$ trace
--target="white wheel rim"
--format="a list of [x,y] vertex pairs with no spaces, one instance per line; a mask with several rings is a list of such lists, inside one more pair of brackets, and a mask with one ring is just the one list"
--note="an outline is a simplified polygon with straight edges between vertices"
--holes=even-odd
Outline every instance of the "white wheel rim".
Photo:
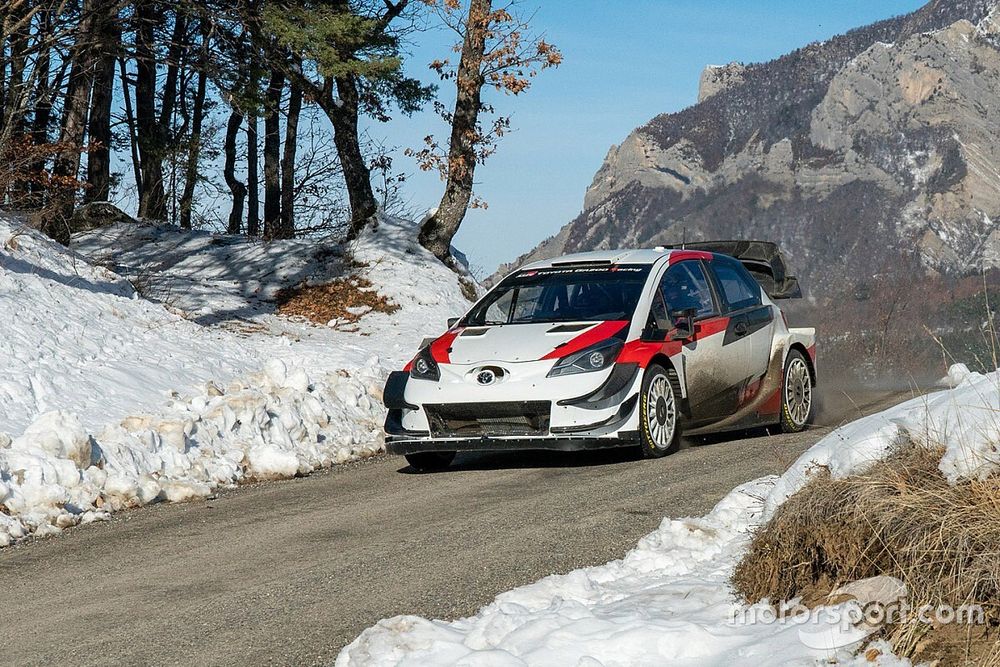
[[676,407],[673,394],[668,378],[663,375],[657,375],[651,381],[646,394],[647,405],[646,414],[648,431],[654,444],[661,449],[669,446],[673,440],[676,424]]
[[804,426],[809,417],[811,406],[811,382],[807,366],[801,358],[796,357],[789,364],[786,372],[784,393],[788,416],[796,426]]

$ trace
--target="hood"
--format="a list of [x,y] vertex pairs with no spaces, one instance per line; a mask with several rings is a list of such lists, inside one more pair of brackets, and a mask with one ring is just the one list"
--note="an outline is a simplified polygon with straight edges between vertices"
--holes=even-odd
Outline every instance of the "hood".
[[471,364],[491,361],[513,363],[559,358],[612,336],[628,323],[616,321],[603,322],[549,323],[502,325],[464,328],[452,341],[449,349],[450,364]]

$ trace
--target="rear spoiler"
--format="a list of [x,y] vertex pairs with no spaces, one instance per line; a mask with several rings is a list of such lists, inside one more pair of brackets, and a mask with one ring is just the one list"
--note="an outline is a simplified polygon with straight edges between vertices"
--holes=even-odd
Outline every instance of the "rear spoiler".
[[797,278],[787,275],[787,268],[777,244],[771,242],[755,241],[711,241],[703,242],[686,243],[681,246],[669,246],[675,249],[681,248],[716,253],[731,256],[739,260],[772,299],[781,299],[802,298],[802,293]]

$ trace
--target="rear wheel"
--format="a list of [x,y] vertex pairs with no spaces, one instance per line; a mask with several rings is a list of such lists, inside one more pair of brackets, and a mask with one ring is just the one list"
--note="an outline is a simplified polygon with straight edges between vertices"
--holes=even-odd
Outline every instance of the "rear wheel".
[[811,416],[813,407],[812,382],[805,356],[797,350],[791,350],[788,355],[785,364],[782,387],[781,428],[783,432],[794,433],[803,431],[806,427]]
[[406,454],[405,458],[411,467],[418,472],[425,472],[440,471],[446,469],[452,462],[456,456],[456,452],[421,452],[419,453]]
[[643,456],[647,458],[658,458],[674,452],[678,449],[680,439],[679,416],[678,406],[679,398],[676,394],[667,369],[657,364],[652,364],[647,371],[643,380],[640,402],[640,440]]

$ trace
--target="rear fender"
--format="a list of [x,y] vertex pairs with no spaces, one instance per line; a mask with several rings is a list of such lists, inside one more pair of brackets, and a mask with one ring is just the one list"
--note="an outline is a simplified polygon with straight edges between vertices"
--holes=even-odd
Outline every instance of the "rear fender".
[[[814,328],[792,328],[783,336],[784,340],[782,346],[784,349],[784,355],[783,359],[787,359],[787,355],[792,349],[796,349],[803,353],[806,359],[814,387],[817,383],[816,348],[816,332]],[[776,337],[776,345],[778,337]]]

